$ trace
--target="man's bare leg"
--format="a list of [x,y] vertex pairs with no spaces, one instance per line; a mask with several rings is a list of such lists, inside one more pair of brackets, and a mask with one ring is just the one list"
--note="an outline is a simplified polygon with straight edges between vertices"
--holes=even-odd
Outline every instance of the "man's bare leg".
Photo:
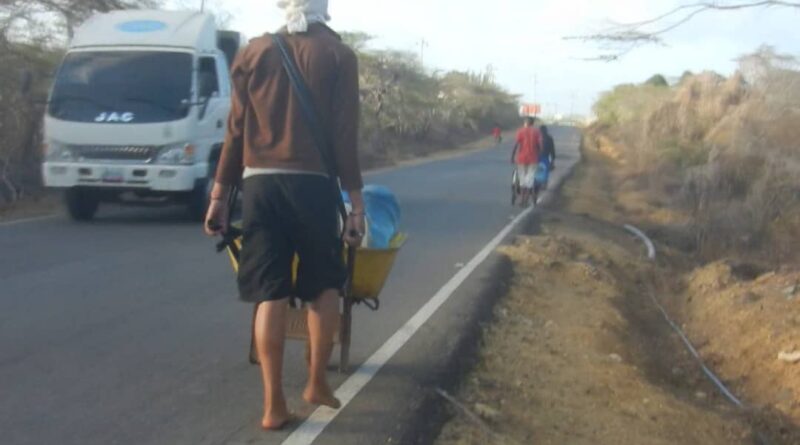
[[254,327],[258,357],[260,362],[264,387],[264,416],[262,420],[262,428],[270,430],[281,429],[291,420],[282,388],[282,374],[288,300],[262,302],[258,308]]
[[335,398],[326,378],[326,371],[334,345],[334,337],[339,315],[339,304],[340,296],[338,290],[327,290],[314,302],[310,306],[308,312],[308,322],[310,338],[310,349],[309,380],[303,395],[304,400],[315,405],[322,405],[337,409],[341,406],[340,401]]

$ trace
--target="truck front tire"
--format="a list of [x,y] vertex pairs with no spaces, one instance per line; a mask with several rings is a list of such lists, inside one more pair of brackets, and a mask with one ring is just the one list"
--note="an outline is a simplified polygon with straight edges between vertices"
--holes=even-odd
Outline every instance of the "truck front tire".
[[189,197],[188,208],[190,216],[193,220],[203,222],[209,205],[211,189],[213,185],[213,179],[205,179],[197,182],[194,189]]
[[218,153],[217,156],[213,157],[210,164],[207,176],[205,179],[197,181],[194,188],[189,197],[188,208],[190,216],[194,221],[204,222],[210,201],[211,193],[215,180],[218,161]]
[[71,218],[76,221],[89,221],[94,217],[99,207],[99,200],[96,194],[89,190],[78,188],[70,188],[65,193],[65,201],[66,207]]

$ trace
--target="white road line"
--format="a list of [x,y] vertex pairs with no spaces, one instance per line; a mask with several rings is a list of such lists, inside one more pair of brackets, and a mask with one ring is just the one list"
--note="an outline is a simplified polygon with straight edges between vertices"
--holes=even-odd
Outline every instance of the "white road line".
[[336,396],[342,401],[342,407],[339,411],[323,407],[319,408],[284,441],[282,445],[310,445],[336,417],[356,396],[370,381],[377,373],[411,338],[452,295],[457,289],[471,274],[501,243],[518,224],[534,210],[530,207],[515,218],[425,304],[411,319],[394,334],[353,374],[337,389]]
[[36,217],[20,219],[3,222],[0,222],[0,227],[4,227],[18,225],[22,224],[29,223],[54,219],[61,215],[53,214],[51,215],[47,215]]

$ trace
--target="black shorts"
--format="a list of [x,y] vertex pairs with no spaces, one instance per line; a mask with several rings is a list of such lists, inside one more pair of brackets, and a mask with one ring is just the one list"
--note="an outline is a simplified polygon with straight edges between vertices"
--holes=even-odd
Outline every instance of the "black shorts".
[[[245,179],[243,187],[243,245],[240,259],[238,281],[241,299],[248,302],[273,301],[296,297],[306,302],[314,301],[323,291],[343,288],[346,280],[346,270],[343,258],[343,244],[339,232],[339,219],[335,191],[329,179],[320,175],[298,174],[278,174],[274,175],[258,175]],[[292,268],[295,255],[299,258],[299,263],[296,284],[292,279]]]

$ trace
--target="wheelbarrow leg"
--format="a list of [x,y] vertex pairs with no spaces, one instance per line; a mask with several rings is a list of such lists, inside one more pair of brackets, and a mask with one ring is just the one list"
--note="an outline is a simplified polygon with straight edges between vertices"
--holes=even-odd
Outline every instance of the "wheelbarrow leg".
[[353,282],[355,271],[356,248],[348,245],[347,250],[347,266],[348,276],[343,301],[343,310],[340,327],[340,358],[339,371],[343,374],[347,372],[349,364],[352,328],[352,309],[354,302],[352,296]]
[[353,305],[351,297],[344,297],[343,312],[340,325],[340,355],[339,372],[343,374],[346,373],[349,367],[349,359],[351,342],[352,324],[352,307]]

